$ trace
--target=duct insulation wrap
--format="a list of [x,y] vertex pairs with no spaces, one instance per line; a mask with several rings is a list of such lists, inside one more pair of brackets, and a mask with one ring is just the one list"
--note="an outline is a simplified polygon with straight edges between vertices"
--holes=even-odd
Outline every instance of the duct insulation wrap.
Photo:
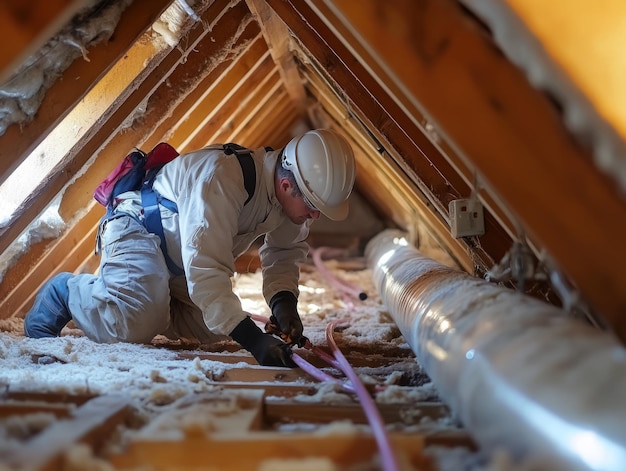
[[374,237],[366,246],[366,256],[382,300],[423,367],[452,411],[487,453],[504,450],[514,459],[541,465],[531,469],[626,471],[626,350],[613,335],[594,328],[570,316],[563,310],[539,300],[450,268],[420,254],[398,231],[387,230]]

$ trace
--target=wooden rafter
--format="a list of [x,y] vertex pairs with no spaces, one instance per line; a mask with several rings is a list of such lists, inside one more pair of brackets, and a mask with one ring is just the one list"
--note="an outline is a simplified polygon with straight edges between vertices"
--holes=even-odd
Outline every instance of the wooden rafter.
[[621,231],[615,229],[615,222],[626,220],[626,204],[613,183],[594,168],[591,157],[573,140],[549,99],[531,87],[524,75],[512,65],[464,15],[453,1],[423,1],[385,4],[384,15],[376,1],[370,0],[357,4],[341,0],[334,3],[346,23],[359,30],[364,42],[389,68],[397,79],[429,113],[444,131],[476,166],[488,185],[511,210],[530,236],[544,247],[552,261],[570,277],[586,299],[608,322],[622,339],[626,340],[626,317],[622,314],[626,301],[626,274],[622,268],[626,263],[626,251],[618,249],[623,245]]
[[271,54],[276,64],[290,99],[296,108],[301,113],[305,111],[306,101],[305,90],[301,80],[292,54],[289,47],[289,33],[286,26],[264,0],[246,0],[248,7],[261,27],[262,31]]
[[82,59],[74,61],[64,73],[64,80],[59,80],[47,91],[39,109],[36,119],[29,123],[20,125],[16,124],[9,127],[4,135],[0,136],[0,182],[5,180],[10,173],[20,164],[45,137],[51,129],[63,119],[75,104],[79,102],[94,85],[98,79],[118,61],[141,35],[150,27],[161,12],[171,2],[168,0],[159,0],[154,3],[133,2],[128,8],[117,26],[114,36],[107,43],[101,43],[89,50],[89,62]]

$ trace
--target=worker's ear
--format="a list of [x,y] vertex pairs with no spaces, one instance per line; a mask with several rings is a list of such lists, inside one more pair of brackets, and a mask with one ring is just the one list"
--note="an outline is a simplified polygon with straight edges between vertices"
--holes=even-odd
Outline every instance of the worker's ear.
[[279,182],[279,188],[282,193],[286,194],[290,194],[292,190],[292,185],[289,179],[287,178],[281,178]]

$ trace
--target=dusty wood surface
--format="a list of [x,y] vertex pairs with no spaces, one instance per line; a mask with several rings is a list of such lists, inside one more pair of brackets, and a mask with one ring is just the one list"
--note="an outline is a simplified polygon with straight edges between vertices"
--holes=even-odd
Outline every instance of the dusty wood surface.
[[[367,463],[374,458],[377,450],[375,440],[370,436],[358,434],[332,434],[325,436],[267,433],[251,433],[242,438],[221,437],[217,436],[211,439],[188,439],[182,444],[171,442],[137,442],[132,445],[127,454],[115,458],[113,462],[120,469],[131,469],[136,465],[150,463],[156,470],[193,469],[209,465],[222,470],[256,470],[266,462],[280,463],[298,459],[301,465],[312,459],[341,466],[347,466]],[[394,435],[390,439],[394,450],[400,457],[414,465],[422,466],[428,462],[422,455],[423,439],[418,436]],[[298,461],[294,461],[292,465],[297,466]]]
[[86,443],[96,448],[105,440],[112,429],[123,421],[132,413],[132,409],[127,398],[112,395],[94,398],[75,411],[69,420],[61,420],[56,422],[12,452],[6,460],[7,462],[25,469],[34,470],[58,470],[62,462],[62,453],[77,443]]
[[[189,369],[191,361],[208,360],[225,364],[225,374],[202,378],[203,391],[160,396],[158,384],[167,387],[167,379],[152,377],[157,386],[152,399],[136,401],[131,397],[56,392],[18,391],[8,388],[0,398],[0,417],[29,417],[48,414],[50,423],[10,456],[10,462],[36,470],[62,470],[71,463],[78,443],[86,443],[91,454],[78,459],[102,460],[116,469],[134,469],[139,465],[158,470],[189,470],[213,466],[217,469],[272,469],[279,464],[293,467],[314,466],[318,469],[342,469],[354,466],[377,466],[380,451],[365,413],[356,397],[319,382],[299,369],[259,367],[249,354],[233,349],[230,342],[225,342],[217,352],[181,350],[167,366],[167,370]],[[429,446],[476,448],[467,431],[457,426],[442,428],[436,424],[447,422],[450,412],[444,404],[435,400],[419,402],[408,400],[376,406],[388,429],[394,455],[400,463],[408,463],[422,470],[437,470],[423,448]],[[354,368],[381,384],[390,371],[419,371],[414,358],[387,356],[378,352],[378,344],[347,355],[354,361]],[[155,347],[176,351],[176,345],[163,344]],[[313,360],[313,353],[302,349],[301,354]],[[339,373],[326,365],[326,370],[341,378]],[[374,386],[368,383],[371,395],[375,395]]]

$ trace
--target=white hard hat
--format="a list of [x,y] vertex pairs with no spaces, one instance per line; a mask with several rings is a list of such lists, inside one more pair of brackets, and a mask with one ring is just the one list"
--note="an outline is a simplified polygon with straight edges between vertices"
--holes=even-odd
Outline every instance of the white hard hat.
[[355,179],[355,162],[353,152],[347,141],[341,136],[328,129],[311,130],[298,137],[292,139],[287,145],[283,154],[281,163],[284,168],[290,170],[294,175],[299,188],[307,199],[321,212],[332,220],[344,220],[348,214],[348,198],[352,190]]

